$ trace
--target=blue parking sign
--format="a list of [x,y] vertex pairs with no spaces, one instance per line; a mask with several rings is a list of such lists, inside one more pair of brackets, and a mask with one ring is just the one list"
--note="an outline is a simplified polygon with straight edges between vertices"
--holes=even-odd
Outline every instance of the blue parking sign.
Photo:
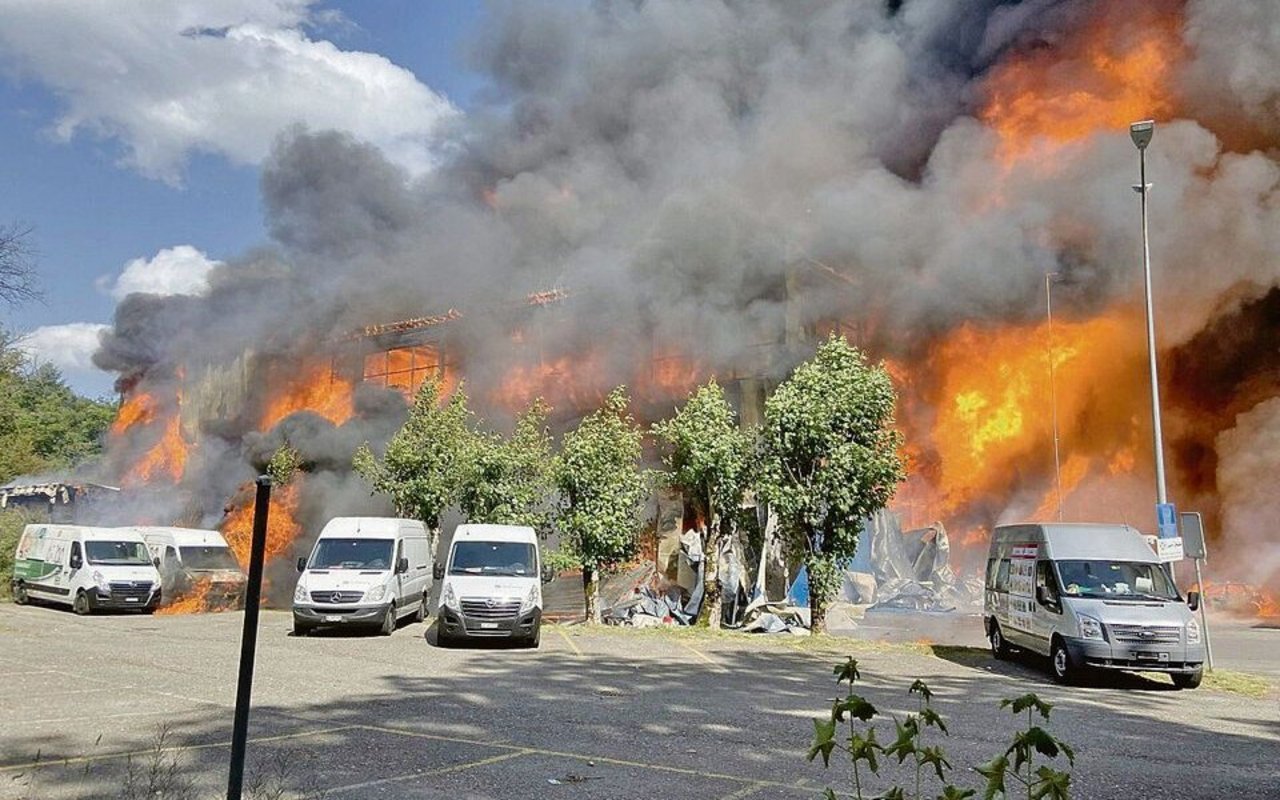
[[1158,531],[1158,538],[1177,538],[1178,534],[1177,516],[1175,505],[1171,503],[1156,504]]

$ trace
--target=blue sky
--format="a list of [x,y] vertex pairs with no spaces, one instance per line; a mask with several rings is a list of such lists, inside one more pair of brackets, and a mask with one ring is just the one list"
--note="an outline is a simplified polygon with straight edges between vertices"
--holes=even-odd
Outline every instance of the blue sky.
[[[0,307],[0,322],[27,335],[32,353],[61,367],[75,389],[93,395],[110,393],[112,377],[87,365],[97,325],[109,322],[116,302],[127,290],[198,292],[207,264],[239,255],[265,239],[258,185],[261,154],[292,113],[314,127],[344,128],[375,143],[411,168],[420,168],[433,121],[445,113],[466,113],[484,84],[466,65],[465,47],[483,21],[484,5],[464,0],[380,0],[376,2],[308,2],[304,0],[235,0],[214,4],[193,0],[90,6],[66,0],[3,0],[0,4],[0,204],[0,224],[31,224],[45,300],[16,309]],[[292,104],[289,110],[255,106],[239,87],[263,75]],[[366,79],[399,92],[388,100],[362,97]]]

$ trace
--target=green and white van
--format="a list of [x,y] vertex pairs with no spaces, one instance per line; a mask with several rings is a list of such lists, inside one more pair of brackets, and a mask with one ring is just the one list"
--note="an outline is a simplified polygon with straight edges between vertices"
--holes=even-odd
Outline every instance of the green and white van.
[[136,530],[72,525],[33,524],[25,527],[16,549],[12,582],[15,601],[20,604],[37,600],[70,605],[78,614],[85,615],[100,609],[135,609],[150,613],[161,604],[160,574],[141,535]]

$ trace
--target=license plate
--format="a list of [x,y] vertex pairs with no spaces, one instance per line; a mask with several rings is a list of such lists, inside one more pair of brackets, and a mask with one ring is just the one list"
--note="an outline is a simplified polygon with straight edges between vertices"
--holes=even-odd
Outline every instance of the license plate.
[[1140,651],[1135,653],[1135,657],[1139,660],[1154,661],[1166,661],[1170,658],[1168,653],[1156,652]]
[[482,629],[494,629],[498,628],[498,624],[493,622],[482,622],[479,627]]
[[341,622],[343,618],[339,615],[328,615],[324,617],[324,621],[331,623]]
[[128,603],[129,602],[138,602],[139,598],[135,597],[127,597],[123,599]]

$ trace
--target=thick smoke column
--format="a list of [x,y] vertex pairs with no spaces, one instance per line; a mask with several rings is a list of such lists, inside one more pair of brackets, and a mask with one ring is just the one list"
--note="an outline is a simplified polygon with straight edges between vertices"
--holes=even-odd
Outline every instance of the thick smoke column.
[[[441,168],[415,182],[374,148],[334,132],[295,130],[280,138],[262,179],[272,245],[215,269],[207,297],[126,298],[95,361],[130,385],[153,387],[245,355],[302,361],[362,326],[461,309],[453,335],[471,392],[482,404],[529,352],[573,354],[598,384],[627,380],[655,347],[696,361],[702,370],[728,375],[752,359],[756,346],[835,319],[863,322],[862,345],[908,372],[915,431],[925,437],[945,384],[933,358],[960,327],[1032,326],[1042,320],[1045,272],[1064,276],[1054,299],[1065,322],[1133,311],[1140,294],[1136,161],[1126,122],[1153,113],[1161,123],[1151,152],[1153,244],[1164,347],[1186,343],[1224,308],[1258,299],[1277,284],[1280,243],[1280,86],[1278,82],[1280,5],[1199,2],[926,0],[878,2],[771,2],[497,3],[471,58],[491,80],[490,103],[459,121]],[[201,415],[205,435],[222,444],[203,453],[188,480],[206,487],[206,519],[276,443],[287,439],[327,474],[326,495],[347,499],[364,491],[340,466],[360,440],[383,441],[404,413],[402,401],[367,399],[349,423],[295,423],[251,437],[258,420]],[[1121,427],[1140,440],[1141,381],[1116,378],[1117,398],[1097,389],[1064,420],[1064,440],[1081,442]],[[535,331],[536,348],[512,348],[506,321],[527,294],[552,288],[569,290],[560,324]],[[1253,499],[1246,475],[1220,467],[1228,541],[1240,541]],[[1260,444],[1243,435],[1223,440],[1234,463]],[[1018,462],[1018,480],[1042,487],[1046,465]],[[981,505],[988,521],[1013,507],[1008,495]],[[770,378],[781,377],[793,353],[765,365]],[[1239,423],[1271,428],[1274,417],[1259,413]],[[1148,76],[1134,95],[1130,61]]]

